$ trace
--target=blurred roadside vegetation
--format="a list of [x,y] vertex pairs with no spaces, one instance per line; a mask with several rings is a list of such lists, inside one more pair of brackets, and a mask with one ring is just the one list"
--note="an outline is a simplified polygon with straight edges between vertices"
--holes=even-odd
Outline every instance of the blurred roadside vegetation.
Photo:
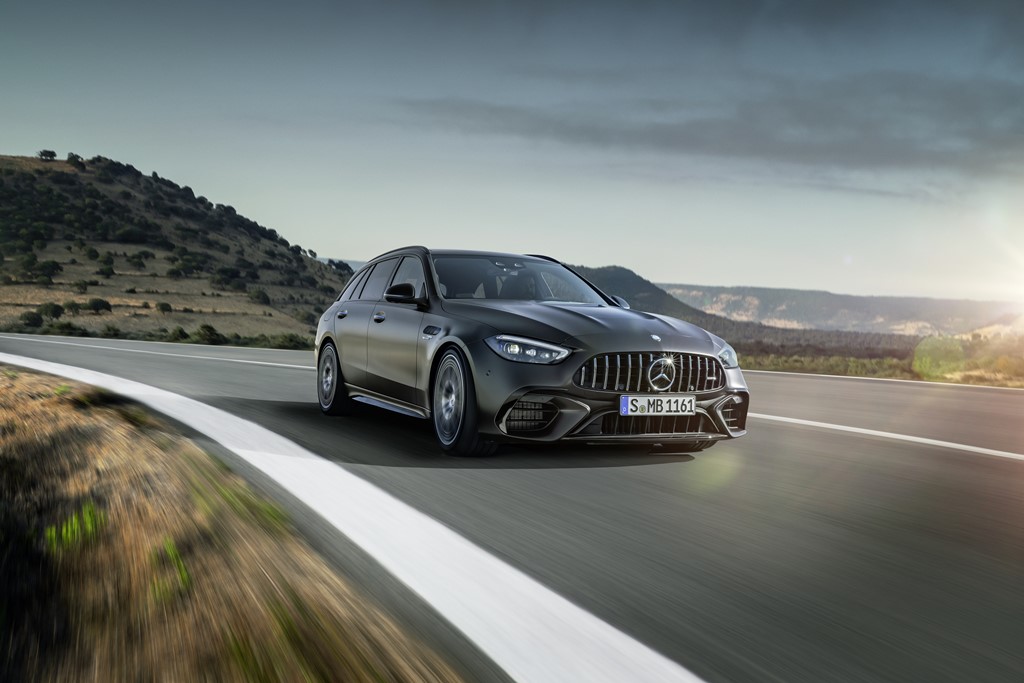
[[288,514],[209,454],[138,404],[104,390],[0,365],[0,665],[0,681],[281,681],[375,683],[445,683],[463,680],[441,656],[314,551],[291,524]]
[[783,349],[775,353],[741,353],[740,362],[744,369],[887,378],[908,379],[1008,387],[1024,387],[1024,336],[1008,335],[985,337],[976,334],[969,338],[942,336],[923,338],[911,353],[903,357],[862,358],[842,355],[812,354],[789,354]]

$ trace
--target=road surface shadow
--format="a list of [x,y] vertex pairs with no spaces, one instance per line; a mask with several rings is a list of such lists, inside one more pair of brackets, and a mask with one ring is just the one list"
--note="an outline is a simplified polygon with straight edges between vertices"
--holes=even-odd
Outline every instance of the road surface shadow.
[[360,404],[353,415],[344,417],[324,416],[315,404],[218,397],[197,397],[198,400],[264,426],[314,452],[337,462],[388,467],[476,469],[545,469],[627,467],[693,461],[693,455],[667,452],[643,446],[593,446],[582,444],[543,444],[524,446],[503,443],[494,455],[480,458],[460,458],[445,455],[437,445],[429,422]]

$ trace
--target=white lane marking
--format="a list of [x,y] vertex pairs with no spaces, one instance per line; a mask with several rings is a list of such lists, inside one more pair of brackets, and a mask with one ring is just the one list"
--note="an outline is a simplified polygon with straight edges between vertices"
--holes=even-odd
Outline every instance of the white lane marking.
[[963,388],[985,390],[992,390],[1016,392],[1024,392],[1024,388],[1010,387],[1002,387],[946,382],[873,377],[847,376],[813,373],[804,373],[785,371],[772,371],[743,369],[743,374],[763,374],[784,375],[804,377],[815,377],[848,380],[901,383],[922,385],[934,387]]
[[226,412],[165,390],[94,371],[0,352],[0,362],[23,366],[105,388],[138,401],[201,432],[259,468],[357,544],[437,610],[515,680],[527,682],[585,681],[599,683],[703,683],[696,675],[620,631],[477,546],[444,525],[357,476],[265,428]]
[[952,442],[849,426],[771,415],[755,413],[749,413],[750,417],[766,420],[852,433],[920,444],[964,451],[978,454],[994,456],[1024,461],[1024,454],[1002,451]]
[[[45,339],[32,338],[30,342],[82,347],[86,348],[110,350],[124,352],[192,359],[228,362],[308,370],[316,370],[313,366],[279,363],[264,361],[247,360],[213,356],[207,356],[153,351],[141,349],[134,349],[96,344],[87,344]],[[30,341],[26,339],[1,335],[0,338],[11,339],[18,341]]]

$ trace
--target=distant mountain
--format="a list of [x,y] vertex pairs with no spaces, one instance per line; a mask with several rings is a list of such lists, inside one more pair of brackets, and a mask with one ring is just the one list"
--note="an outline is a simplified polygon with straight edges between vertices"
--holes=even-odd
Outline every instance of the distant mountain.
[[681,301],[629,269],[617,266],[594,268],[575,266],[572,267],[607,293],[622,296],[635,309],[677,317],[698,325],[722,337],[745,353],[776,353],[862,357],[890,357],[907,358],[921,338],[913,335],[856,332],[852,331],[797,329],[765,325],[759,322],[739,321],[702,311]]
[[907,334],[913,335],[962,334],[994,324],[1002,317],[1016,318],[1024,314],[1024,305],[1005,302],[979,301],[906,297],[840,295],[824,291],[743,287],[721,287],[683,284],[660,284],[661,288],[681,302],[707,313],[723,316],[737,321],[754,322],[785,328]]

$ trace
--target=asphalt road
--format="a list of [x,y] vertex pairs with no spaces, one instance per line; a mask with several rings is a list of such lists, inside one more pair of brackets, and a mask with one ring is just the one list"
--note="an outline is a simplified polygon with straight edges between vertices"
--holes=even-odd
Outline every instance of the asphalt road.
[[[441,456],[425,422],[367,408],[350,418],[324,418],[316,407],[311,353],[98,340],[1,335],[0,351],[85,367],[174,391],[256,421],[385,489],[638,640],[709,681],[1024,681],[1024,462],[931,445],[752,418],[747,436],[693,457],[587,447],[505,448],[492,458],[466,460]],[[946,441],[1024,454],[1024,391],[750,372],[753,412]]]

